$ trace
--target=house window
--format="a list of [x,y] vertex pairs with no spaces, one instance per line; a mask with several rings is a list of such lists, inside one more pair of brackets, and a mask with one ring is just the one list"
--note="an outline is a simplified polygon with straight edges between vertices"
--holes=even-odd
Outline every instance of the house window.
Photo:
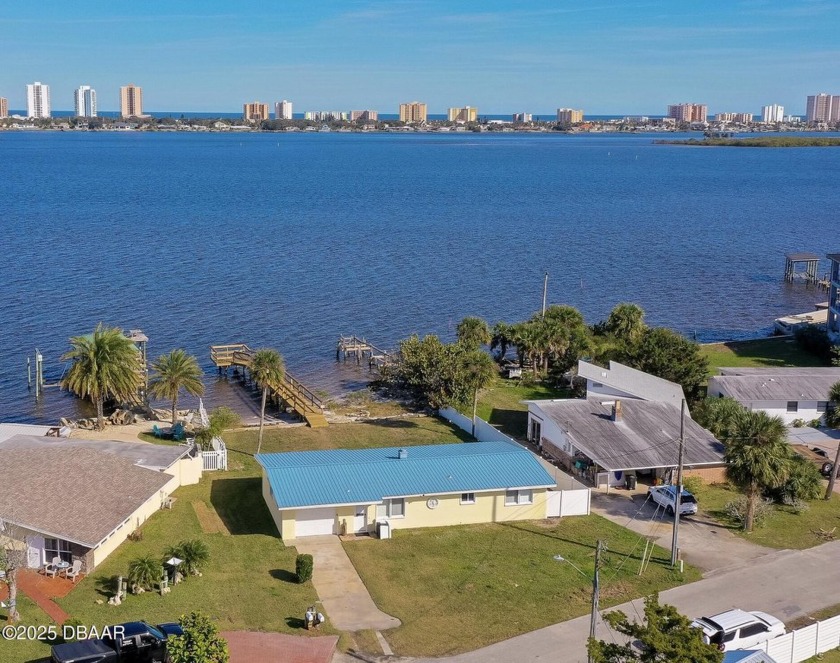
[[510,490],[506,491],[505,500],[505,505],[508,506],[532,504],[533,500],[533,491],[530,489],[524,489],[520,490]]
[[57,556],[60,557],[63,562],[72,563],[72,554],[69,542],[60,539],[50,538],[46,538],[44,548],[46,561],[51,562],[53,558]]
[[388,518],[403,518],[405,515],[405,502],[404,498],[393,498],[386,501],[386,513]]
[[822,413],[823,413],[827,412],[828,406],[828,401],[818,401],[817,404],[816,411]]
[[460,504],[465,505],[470,505],[475,504],[475,494],[471,492],[467,493],[464,493],[461,495]]
[[790,413],[794,413],[798,412],[798,402],[796,401],[788,401],[787,404],[787,412]]
[[598,382],[592,382],[592,387],[595,388],[602,388],[603,386],[603,384]]

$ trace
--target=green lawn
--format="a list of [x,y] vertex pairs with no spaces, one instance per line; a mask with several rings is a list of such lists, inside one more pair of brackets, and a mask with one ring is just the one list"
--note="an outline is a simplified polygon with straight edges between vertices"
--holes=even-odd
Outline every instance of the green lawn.
[[840,649],[834,649],[806,660],[804,663],[840,663]]
[[[5,663],[25,663],[42,660],[50,657],[50,645],[43,641],[26,639],[20,640],[8,640],[0,637],[0,659]],[[52,624],[51,618],[26,596],[18,593],[18,609],[21,615],[21,621],[16,625],[37,626],[48,626]],[[0,619],[0,628],[7,625],[6,616],[6,610]],[[56,628],[60,630],[60,625]]]
[[768,338],[748,341],[707,344],[701,346],[701,353],[709,360],[710,375],[717,375],[717,367],[775,367],[794,366],[807,367],[824,365],[818,357],[801,349],[794,339],[787,338]]
[[[607,543],[609,551],[603,555],[601,605],[608,606],[683,582],[679,574],[668,569],[669,554],[658,547],[644,576],[637,576],[644,542],[638,535],[597,516],[567,518],[557,522],[526,522],[396,531],[393,539],[349,542],[343,545],[380,609],[401,619],[403,625],[384,634],[397,654],[409,656],[440,656],[471,650],[589,612],[591,599],[591,581],[569,564],[552,559],[559,553],[589,575],[593,570],[595,542],[600,539]],[[700,579],[699,571],[687,567],[685,581]]]
[[759,545],[783,549],[805,549],[826,542],[815,534],[819,529],[830,530],[836,526],[840,537],[840,497],[836,494],[828,501],[818,499],[808,503],[808,508],[799,514],[789,507],[775,504],[763,527],[756,527],[752,533],[745,533],[739,526],[728,519],[724,510],[725,504],[738,498],[740,493],[726,485],[714,484],[701,486],[696,492],[700,509],[740,536]]
[[[525,439],[527,435],[527,406],[521,403],[522,400],[565,398],[572,397],[568,390],[557,390],[543,384],[522,384],[518,381],[506,380],[499,378],[488,388],[480,391],[477,413],[479,417],[498,427],[507,434],[516,438]],[[467,407],[464,412],[470,418],[473,412]]]
[[[91,576],[84,579],[70,595],[57,601],[70,615],[86,624],[106,624],[142,618],[153,622],[171,620],[197,607],[209,614],[222,630],[244,629],[304,633],[299,624],[306,607],[318,599],[311,583],[297,585],[294,575],[296,549],[283,546],[261,494],[260,468],[253,458],[257,443],[257,429],[242,429],[224,433],[229,452],[229,472],[206,473],[198,485],[178,488],[173,509],[158,512],[143,525],[141,541],[125,541]],[[359,448],[457,442],[468,436],[439,419],[422,416],[364,423],[333,425],[322,429],[273,427],[265,430],[262,452],[341,448]],[[111,596],[117,575],[126,575],[129,560],[146,553],[160,555],[166,546],[187,538],[200,538],[208,544],[212,561],[202,577],[191,577],[163,597],[153,592],[131,597],[119,608],[96,603]],[[201,513],[217,514],[226,532],[203,532],[195,504]]]

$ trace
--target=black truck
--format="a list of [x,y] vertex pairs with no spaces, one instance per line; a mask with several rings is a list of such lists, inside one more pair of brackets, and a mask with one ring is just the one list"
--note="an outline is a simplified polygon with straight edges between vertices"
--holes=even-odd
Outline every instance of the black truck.
[[108,628],[110,637],[84,640],[56,645],[52,647],[51,663],[168,663],[167,647],[168,637],[183,635],[181,627],[176,623],[166,623],[156,626],[141,621],[128,623]]

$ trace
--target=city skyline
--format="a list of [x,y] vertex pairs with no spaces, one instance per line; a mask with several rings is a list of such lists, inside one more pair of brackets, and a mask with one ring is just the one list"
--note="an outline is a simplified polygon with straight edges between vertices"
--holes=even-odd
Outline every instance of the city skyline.
[[526,110],[537,115],[553,114],[559,105],[585,109],[592,115],[654,114],[681,99],[702,99],[711,112],[750,112],[757,115],[765,104],[782,104],[792,115],[805,115],[806,97],[840,84],[832,67],[838,53],[832,22],[840,4],[832,0],[798,0],[782,6],[763,0],[745,0],[724,5],[706,0],[688,6],[632,1],[614,6],[582,6],[563,1],[535,0],[524,9],[496,0],[453,4],[440,1],[326,1],[315,6],[291,1],[282,12],[236,11],[216,0],[206,0],[197,11],[181,5],[157,8],[96,3],[81,17],[68,5],[49,0],[35,8],[19,3],[8,8],[0,24],[6,55],[0,78],[0,96],[8,98],[10,109],[24,108],[23,82],[40,80],[52,85],[53,108],[72,108],[72,91],[85,82],[99,91],[100,110],[109,112],[125,79],[143,81],[146,109],[194,112],[234,112],[247,99],[294,99],[297,108],[373,108],[396,113],[401,99],[424,99],[429,108],[444,110],[467,101],[489,115]]

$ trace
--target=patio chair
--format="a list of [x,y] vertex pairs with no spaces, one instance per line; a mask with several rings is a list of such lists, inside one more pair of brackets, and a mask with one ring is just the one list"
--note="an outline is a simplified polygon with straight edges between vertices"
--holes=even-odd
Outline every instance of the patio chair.
[[58,569],[55,564],[49,562],[44,565],[43,571],[44,575],[50,577],[55,578],[57,573],[58,573]]
[[158,424],[154,424],[152,430],[152,432],[155,438],[161,438],[163,437],[163,433],[161,429],[156,425]]
[[81,570],[82,561],[77,559],[73,561],[72,567],[65,569],[64,574],[66,578],[72,580],[74,584],[79,575]]

